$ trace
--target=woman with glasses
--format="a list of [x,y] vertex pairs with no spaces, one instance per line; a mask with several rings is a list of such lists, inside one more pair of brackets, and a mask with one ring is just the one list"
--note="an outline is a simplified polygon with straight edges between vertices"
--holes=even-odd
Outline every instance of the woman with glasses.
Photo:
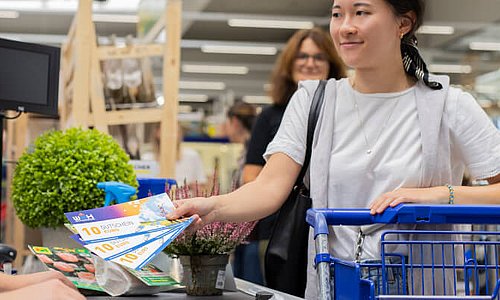
[[[267,146],[273,139],[280,125],[284,112],[291,97],[297,89],[299,81],[308,80],[319,80],[331,78],[340,79],[346,75],[344,66],[336,52],[330,37],[327,32],[319,28],[313,28],[298,31],[289,39],[275,65],[270,81],[272,87],[270,93],[273,104],[263,110],[256,120],[248,146],[245,165],[242,176],[243,184],[254,180],[265,165],[263,155]],[[259,267],[259,261],[262,275],[264,274],[264,256],[274,224],[276,213],[259,221],[252,233],[250,244],[239,246],[240,252],[247,256],[247,260]],[[248,269],[254,272],[247,274],[239,274],[243,279],[260,284],[264,284],[260,275],[255,273],[255,267],[249,268],[250,263],[246,263]],[[258,253],[252,249],[259,249]],[[245,270],[244,266],[240,269]]]
[[346,73],[344,65],[335,50],[330,35],[320,28],[298,30],[288,41],[276,63],[270,80],[271,86],[270,94],[273,104],[263,110],[257,119],[253,129],[242,180],[246,183],[254,180],[265,165],[265,161],[262,156],[267,146],[272,140],[278,129],[286,107],[291,97],[297,89],[299,81],[307,80],[338,79],[345,77]]

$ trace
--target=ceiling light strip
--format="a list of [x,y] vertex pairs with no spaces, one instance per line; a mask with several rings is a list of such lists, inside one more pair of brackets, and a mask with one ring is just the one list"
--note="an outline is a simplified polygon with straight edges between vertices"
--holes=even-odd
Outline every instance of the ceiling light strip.
[[219,82],[199,81],[180,81],[179,84],[179,88],[182,89],[186,89],[205,90],[223,90],[227,87],[226,86],[224,82]]
[[500,43],[496,42],[472,42],[468,45],[471,50],[488,51],[500,51]]
[[0,11],[0,18],[7,19],[14,19],[19,18],[19,14],[20,15],[18,11],[2,11],[4,10]]
[[243,75],[248,74],[249,68],[245,66],[235,66],[213,65],[197,65],[185,64],[181,66],[184,73],[193,73],[216,74],[226,74]]
[[[76,12],[78,7],[78,0],[4,0],[0,0],[0,10],[17,10],[23,12],[37,12],[41,11],[46,12]],[[125,12],[136,13],[137,11],[140,0],[108,0],[104,1],[94,1],[92,6],[94,12]]]
[[314,23],[309,21],[297,21],[275,20],[251,19],[228,19],[228,25],[232,27],[260,28],[279,29],[310,29],[314,27]]
[[272,98],[268,96],[254,95],[246,95],[248,96],[243,96],[242,99],[244,102],[252,104],[271,104],[272,102]]
[[179,101],[182,102],[192,102],[203,103],[208,101],[209,100],[209,96],[205,94],[179,94]]
[[417,33],[422,34],[427,34],[446,35],[452,35],[455,31],[454,27],[450,26],[430,25],[422,25],[417,31]]
[[433,73],[448,73],[463,74],[467,74],[471,73],[472,69],[473,68],[469,65],[461,65],[441,64],[429,64],[428,67],[429,71]]
[[136,15],[111,14],[93,14],[91,19],[95,22],[108,23],[138,23],[140,18]]
[[205,53],[209,53],[232,54],[238,54],[261,55],[276,55],[277,51],[277,47],[263,46],[260,47],[256,46],[242,46],[220,45],[203,45],[200,50]]

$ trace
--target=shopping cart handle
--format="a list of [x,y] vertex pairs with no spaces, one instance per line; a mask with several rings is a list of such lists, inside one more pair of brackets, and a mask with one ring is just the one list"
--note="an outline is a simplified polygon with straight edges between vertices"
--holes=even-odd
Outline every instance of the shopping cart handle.
[[[500,205],[429,205],[401,204],[393,208],[387,208],[382,214],[371,215],[369,209],[351,209],[347,208],[331,209],[309,209],[307,213],[306,220],[319,233],[328,233],[328,228],[317,228],[329,225],[366,225],[379,223],[384,224],[467,224],[500,224]],[[325,223],[322,221],[324,216]],[[322,215],[323,217],[317,216]]]

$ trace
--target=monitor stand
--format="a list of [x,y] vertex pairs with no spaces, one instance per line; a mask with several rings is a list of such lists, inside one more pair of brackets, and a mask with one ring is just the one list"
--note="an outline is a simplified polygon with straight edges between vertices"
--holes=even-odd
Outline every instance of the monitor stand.
[[[18,118],[22,113],[19,110],[17,115],[13,117],[8,117],[5,115],[5,111],[1,110],[0,111],[0,142],[1,140],[0,147],[0,158],[2,177],[3,175],[3,167],[4,163],[3,156],[3,148],[4,124],[4,120],[10,120]],[[3,239],[2,233],[3,233],[1,226],[2,226],[2,215],[1,211],[2,197],[2,191],[3,189],[0,183],[0,242],[4,240]]]
[[[0,147],[0,155],[1,171],[2,177],[0,180],[3,180],[3,135],[4,125],[5,113],[4,111],[0,111],[0,142],[1,140]],[[3,222],[2,217],[2,197],[3,189],[0,181],[0,244],[3,240],[3,236],[2,235],[3,231],[2,226]]]

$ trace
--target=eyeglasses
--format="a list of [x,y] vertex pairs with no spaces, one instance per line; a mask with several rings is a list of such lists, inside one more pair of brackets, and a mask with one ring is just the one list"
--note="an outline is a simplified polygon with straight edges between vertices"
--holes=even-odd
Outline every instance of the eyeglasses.
[[299,52],[295,58],[296,61],[301,64],[305,64],[309,59],[310,58],[312,58],[314,63],[317,64],[323,64],[327,62],[327,58],[324,54],[320,53],[312,55],[306,54],[308,53]]

